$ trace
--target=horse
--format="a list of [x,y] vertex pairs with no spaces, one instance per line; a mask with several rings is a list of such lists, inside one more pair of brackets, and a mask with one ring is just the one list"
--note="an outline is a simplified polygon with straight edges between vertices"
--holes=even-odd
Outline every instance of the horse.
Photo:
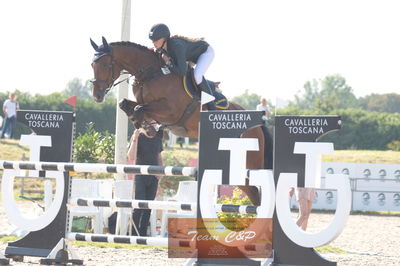
[[[166,75],[161,71],[162,60],[158,54],[149,48],[133,42],[120,42],[108,43],[103,36],[102,45],[98,45],[91,39],[91,43],[96,52],[92,62],[92,66],[94,73],[92,92],[93,98],[96,102],[102,102],[108,91],[114,86],[122,71],[127,71],[136,78],[133,87],[133,93],[137,102],[126,99],[120,101],[119,106],[134,123],[136,128],[143,127],[149,130],[154,127],[149,126],[148,121],[155,120],[172,131],[176,136],[198,138],[198,127],[200,115],[200,104],[195,97],[191,97],[185,91],[182,77],[172,73]],[[248,151],[246,165],[247,169],[272,169],[272,138],[267,128],[263,126],[250,129],[243,134],[243,138],[258,138],[260,151]],[[250,186],[240,186],[255,206],[260,204],[258,188]],[[241,106],[230,101],[228,110],[244,110]]]

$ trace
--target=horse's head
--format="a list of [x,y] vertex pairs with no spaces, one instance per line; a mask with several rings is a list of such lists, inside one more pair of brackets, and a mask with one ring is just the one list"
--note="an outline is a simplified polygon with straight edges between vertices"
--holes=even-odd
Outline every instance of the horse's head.
[[90,81],[93,83],[92,93],[93,97],[96,102],[103,102],[105,96],[108,92],[113,86],[114,81],[119,77],[122,69],[120,65],[115,62],[113,55],[112,47],[109,45],[104,37],[102,37],[103,44],[99,46],[92,40],[90,39],[92,45],[96,52],[93,59],[92,63],[92,67],[94,72],[94,79]]

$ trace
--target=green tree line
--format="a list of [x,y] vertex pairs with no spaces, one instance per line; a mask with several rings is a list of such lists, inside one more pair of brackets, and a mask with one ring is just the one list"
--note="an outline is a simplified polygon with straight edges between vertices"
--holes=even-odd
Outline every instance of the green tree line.
[[[305,83],[302,90],[298,91],[294,96],[294,100],[290,101],[287,107],[275,110],[278,115],[340,115],[343,123],[342,129],[338,132],[329,134],[322,139],[324,141],[330,141],[334,143],[336,149],[375,149],[380,150],[391,149],[396,150],[400,149],[400,94],[393,93],[381,94],[374,93],[366,96],[357,98],[354,94],[351,86],[347,83],[345,78],[338,74],[334,75],[329,75],[322,79],[314,79]],[[259,101],[260,96],[256,94],[251,94],[246,90],[243,94],[236,97],[233,100],[249,110],[254,110]],[[273,108],[273,101],[268,101],[269,105]],[[273,126],[274,119],[273,114],[270,121]]]
[[[351,86],[347,84],[346,79],[339,75],[329,75],[322,79],[305,82],[303,89],[297,92],[287,107],[275,111],[278,115],[341,115],[344,127],[339,132],[327,135],[324,140],[334,141],[336,149],[376,149],[380,150],[389,149],[397,149],[400,145],[400,94],[393,93],[387,94],[372,94],[357,98],[354,94]],[[77,135],[85,133],[88,123],[92,123],[93,129],[104,134],[108,132],[114,135],[115,129],[116,99],[111,95],[106,97],[105,103],[100,104],[96,103],[91,99],[89,81],[83,82],[78,79],[73,79],[67,85],[65,91],[44,95],[31,95],[30,93],[17,91],[18,99],[21,109],[32,110],[72,111],[72,107],[66,104],[64,100],[73,95],[77,95]],[[246,91],[242,94],[231,99],[249,110],[254,110],[260,99],[260,95]],[[18,138],[21,133],[31,133],[19,123],[17,128],[16,137]],[[0,96],[0,103],[4,102],[8,97],[9,92],[2,92]],[[270,124],[273,126],[274,117],[272,115]],[[273,101],[268,101],[271,108],[273,108]],[[133,127],[130,122],[130,133]]]
[[335,146],[335,149],[354,149],[377,150],[386,150],[389,148],[395,147],[396,141],[400,141],[400,113],[387,113],[375,112],[359,109],[343,109],[333,110],[328,113],[324,112],[317,112],[314,110],[306,110],[293,107],[287,107],[289,108],[280,109],[278,113],[280,115],[337,115],[341,116],[342,124],[342,129],[336,132],[331,133],[321,138],[321,141],[333,142]]
[[[108,96],[104,102],[100,104],[95,102],[89,98],[83,98],[77,97],[76,116],[76,128],[78,135],[84,133],[88,123],[93,123],[94,130],[105,133],[107,131],[114,135],[115,131],[116,101],[115,97]],[[32,95],[27,92],[21,92],[16,90],[18,96],[17,100],[21,110],[35,110],[58,111],[73,111],[74,108],[63,102],[72,95],[68,95],[63,92],[61,93],[54,93],[47,95],[39,95],[41,94]],[[21,134],[30,134],[30,131],[25,126],[20,123],[17,123],[15,138],[19,138]],[[0,103],[2,104],[8,97],[8,92],[0,93]],[[130,125],[131,129],[132,131],[132,125]],[[0,114],[4,117],[3,113]]]

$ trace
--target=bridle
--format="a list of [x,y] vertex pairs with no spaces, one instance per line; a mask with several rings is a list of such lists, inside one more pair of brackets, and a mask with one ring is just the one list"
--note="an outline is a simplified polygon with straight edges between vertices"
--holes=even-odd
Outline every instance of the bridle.
[[[106,79],[102,80],[97,79],[95,78],[89,81],[93,84],[93,85],[97,83],[97,84],[102,83],[106,83],[107,87],[104,92],[104,96],[105,95],[112,89],[117,85],[125,81],[128,81],[130,77],[128,75],[128,77],[117,82],[113,81],[114,73],[114,66],[116,63],[113,57],[112,53],[104,53],[97,56],[93,61],[93,63],[105,56],[110,56],[111,58],[111,63],[107,64],[106,66],[109,70],[109,72]],[[128,72],[124,71],[119,74],[119,75],[116,79],[122,74],[129,74]],[[108,80],[111,76],[111,82],[108,82]]]

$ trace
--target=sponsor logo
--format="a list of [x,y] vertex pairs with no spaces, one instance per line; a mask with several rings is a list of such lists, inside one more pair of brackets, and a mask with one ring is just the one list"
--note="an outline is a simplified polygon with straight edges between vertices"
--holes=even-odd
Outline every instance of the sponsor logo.
[[366,169],[363,171],[363,175],[365,179],[369,179],[371,175],[371,173],[370,169]]
[[329,191],[325,193],[326,201],[328,204],[332,204],[334,196],[332,191]]
[[348,168],[344,168],[343,170],[342,168],[342,174],[347,175],[349,175],[349,169]]
[[366,192],[362,194],[362,203],[365,205],[369,205],[370,199],[370,194]]
[[400,170],[396,170],[394,173],[395,178],[397,182],[400,182]]
[[379,193],[377,197],[378,199],[378,205],[382,206],[385,205],[385,200],[386,198],[384,193]]
[[379,176],[381,180],[381,181],[385,181],[383,180],[386,176],[387,175],[386,170],[382,169],[379,171]]
[[396,206],[400,206],[400,194],[398,193],[397,193],[393,195],[394,205]]

